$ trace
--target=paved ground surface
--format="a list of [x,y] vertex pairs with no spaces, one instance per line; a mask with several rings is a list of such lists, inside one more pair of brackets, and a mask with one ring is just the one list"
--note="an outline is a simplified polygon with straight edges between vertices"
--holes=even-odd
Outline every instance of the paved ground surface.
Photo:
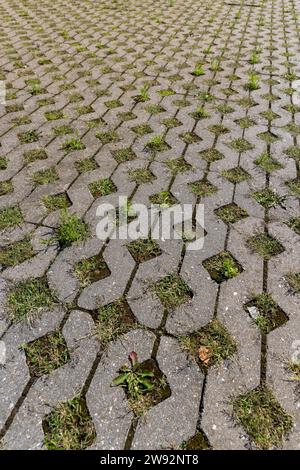
[[[1,25],[0,78],[7,83],[7,106],[0,105],[1,257],[1,310],[0,423],[2,447],[9,449],[36,449],[44,446],[46,416],[79,394],[86,404],[93,438],[84,447],[99,449],[179,448],[196,435],[215,449],[249,449],[259,445],[233,413],[234,400],[252,390],[268,389],[293,422],[279,446],[295,450],[300,444],[299,393],[288,366],[300,338],[299,307],[299,279],[292,289],[289,275],[300,271],[299,205],[300,185],[298,136],[300,132],[299,109],[295,102],[294,80],[300,75],[299,59],[300,3],[296,0],[237,1],[165,0],[47,2],[0,0]],[[159,242],[160,248],[148,261],[137,262],[123,241],[96,239],[96,209],[101,201],[116,203],[119,194],[150,206],[151,196],[174,197],[181,203],[205,203],[205,245],[201,251],[187,251],[183,240]],[[121,388],[110,384],[133,349],[141,362],[152,357],[166,378],[171,395],[136,419]],[[206,360],[211,350],[202,346],[195,359],[183,349],[179,338],[204,327],[217,319],[237,346],[232,356],[223,351],[216,365]],[[128,330],[105,346],[94,331],[99,322],[97,309],[121,298],[136,319]],[[89,237],[65,247],[51,241],[61,222],[60,207],[66,207],[89,225]],[[179,302],[165,302],[151,286],[171,274],[180,276]],[[206,260],[226,250],[239,264],[221,268],[222,279],[214,280]],[[103,258],[100,278],[80,279],[78,264],[99,254]],[[251,301],[264,292],[272,298],[271,325],[265,326],[261,308]],[[45,356],[45,338],[61,335],[45,361],[45,369],[34,371],[33,362]],[[163,136],[163,147],[147,150],[147,143],[155,136]],[[38,314],[27,306],[38,298]],[[26,345],[36,349],[32,360]],[[102,182],[97,192],[91,183]],[[177,295],[176,286],[172,285],[169,292]],[[64,143],[73,139],[68,149]]]

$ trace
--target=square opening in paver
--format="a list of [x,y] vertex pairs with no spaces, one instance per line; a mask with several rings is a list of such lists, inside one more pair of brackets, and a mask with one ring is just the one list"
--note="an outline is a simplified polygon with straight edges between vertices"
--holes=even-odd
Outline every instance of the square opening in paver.
[[234,258],[230,252],[226,251],[223,251],[203,261],[203,265],[205,269],[209,272],[211,278],[218,283],[221,283],[227,280],[235,277],[243,271],[243,269],[239,262]]

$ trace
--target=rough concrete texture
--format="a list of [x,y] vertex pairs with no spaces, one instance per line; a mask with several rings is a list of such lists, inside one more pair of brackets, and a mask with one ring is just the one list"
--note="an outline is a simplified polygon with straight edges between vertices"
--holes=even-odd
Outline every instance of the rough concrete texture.
[[[204,432],[213,449],[254,449],[256,444],[232,415],[233,399],[261,385],[268,387],[285,411],[292,417],[293,427],[279,447],[290,449],[300,448],[300,415],[299,388],[289,368],[300,342],[299,316],[300,294],[286,281],[289,273],[300,273],[300,229],[299,208],[300,186],[299,150],[300,120],[299,94],[296,81],[300,79],[300,3],[296,0],[256,0],[228,2],[224,0],[102,0],[74,0],[71,5],[63,0],[0,0],[0,79],[6,86],[6,103],[0,102],[0,340],[5,356],[0,362],[0,445],[7,449],[44,449],[43,419],[60,403],[83,394],[97,434],[91,449],[178,449],[199,431]],[[127,196],[132,203],[142,203],[149,207],[153,196],[168,190],[175,201],[184,204],[205,204],[204,243],[202,250],[188,251],[186,240],[158,240],[161,254],[138,265],[129,251],[124,240],[96,238],[97,208],[102,203],[117,205],[119,196]],[[153,358],[167,380],[172,394],[137,420],[122,388],[110,384],[133,349],[141,362]],[[236,353],[204,371],[180,346],[179,337],[204,327],[217,318],[237,344]],[[31,377],[23,346],[54,331],[62,332],[71,358],[66,364],[38,378]],[[19,283],[38,278],[46,280],[56,302],[38,310],[38,315],[15,323],[11,314],[10,296]],[[123,297],[136,320],[131,329],[105,346],[96,338],[97,309]],[[261,292],[267,292],[288,317],[285,323],[264,336],[244,305]],[[53,241],[63,206],[88,224],[88,238],[63,248]],[[193,292],[191,298],[171,308],[162,303],[152,286],[170,274],[178,274]],[[226,249],[242,267],[240,274],[217,284],[202,263]],[[77,264],[100,254],[109,270],[105,277],[83,284],[76,273]],[[269,234],[281,244],[281,250],[264,259],[248,242],[259,233]],[[25,239],[33,246],[28,256],[10,264],[4,258]],[[219,208],[233,204],[247,213],[230,223],[220,216]],[[164,137],[165,147],[149,152],[147,142],[157,135]],[[93,183],[110,180],[110,189],[103,195],[92,192]],[[254,195],[263,190],[272,191],[276,195],[269,204]],[[6,209],[20,210],[17,220],[7,223]],[[80,147],[65,149],[65,142],[74,139]]]

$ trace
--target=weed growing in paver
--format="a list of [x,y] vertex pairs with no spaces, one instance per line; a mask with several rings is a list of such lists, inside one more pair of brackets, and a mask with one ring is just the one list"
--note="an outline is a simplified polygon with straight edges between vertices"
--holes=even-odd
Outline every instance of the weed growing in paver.
[[38,101],[37,103],[39,107],[47,106],[50,105],[55,104],[55,100],[52,98],[47,98],[39,100]]
[[300,272],[296,272],[298,273],[289,273],[285,275],[285,278],[289,284],[293,292],[298,293],[300,293]]
[[237,205],[235,203],[231,203],[220,207],[214,211],[218,217],[220,217],[223,222],[228,223],[234,223],[238,221],[247,217],[248,217],[248,214],[246,210],[241,208]]
[[137,169],[133,169],[128,172],[130,180],[135,182],[136,184],[140,184],[152,182],[156,177],[153,174],[148,168],[139,168]]
[[66,402],[59,404],[57,408],[44,418],[43,429],[45,437],[44,442],[45,447],[49,450],[83,450],[90,446],[93,442],[96,436],[96,432],[94,426],[84,399],[78,396]]
[[35,186],[40,185],[42,185],[52,183],[58,180],[59,178],[57,171],[55,167],[50,167],[52,168],[46,168],[48,169],[38,171],[32,174],[31,179],[33,183]]
[[69,102],[71,103],[75,103],[81,101],[85,100],[84,99],[82,95],[80,93],[76,92],[69,95]]
[[160,105],[156,104],[149,104],[149,105],[145,107],[145,109],[149,114],[154,115],[167,111]]
[[83,115],[93,113],[95,112],[92,106],[90,105],[85,105],[87,106],[83,106],[76,108],[76,110],[78,114],[79,115]]
[[50,195],[43,197],[42,201],[48,211],[51,212],[60,209],[67,209],[71,204],[71,203],[66,193],[60,193],[62,194]]
[[36,148],[24,153],[24,160],[26,163],[30,163],[35,161],[38,160],[43,160],[47,158],[47,155],[44,149],[38,148]]
[[163,305],[166,309],[171,310],[179,306],[188,301],[192,298],[193,294],[191,290],[184,280],[180,276],[176,274],[170,274],[159,281],[155,283],[151,286],[151,290],[157,295]]
[[223,103],[219,105],[215,108],[222,114],[229,114],[233,112],[234,112],[234,108],[233,108],[227,104],[225,103]]
[[180,126],[182,124],[177,118],[173,117],[169,118],[167,118],[162,120],[161,122],[169,129]]
[[103,145],[110,143],[114,143],[119,141],[120,139],[116,131],[112,131],[113,130],[109,131],[99,132],[96,133],[96,137],[101,141]]
[[180,447],[180,449],[185,450],[208,450],[212,449],[207,438],[205,434],[200,430],[192,437],[188,440],[183,442]]
[[247,116],[248,117],[241,118],[235,121],[242,129],[246,129],[251,127],[257,124],[255,120],[250,118]]
[[268,260],[273,256],[277,255],[283,252],[284,248],[278,240],[268,234],[264,233],[259,233],[250,238],[247,243],[250,248],[265,259]]
[[233,401],[233,413],[238,422],[243,426],[250,437],[260,449],[269,449],[280,445],[284,436],[291,430],[293,424],[292,419],[283,409],[279,403],[275,399],[271,391],[265,388],[259,387],[245,394],[240,396]]
[[147,261],[160,255],[162,252],[157,242],[151,239],[137,239],[127,244],[127,248],[137,263],[141,263],[142,262]]
[[201,369],[205,370],[212,366],[220,363],[234,354],[237,349],[237,345],[226,329],[218,320],[214,319],[204,327],[197,331],[189,335],[179,337],[179,341],[182,348],[189,356],[197,362]]
[[209,114],[203,106],[199,107],[198,107],[195,112],[194,111],[191,115],[194,119],[199,120],[210,117],[209,116]]
[[169,190],[162,190],[160,192],[150,196],[149,199],[152,204],[154,204],[158,205],[162,208],[167,208],[177,203],[176,199]]
[[0,170],[5,170],[7,167],[7,159],[5,157],[1,156],[0,159]]
[[[278,327],[281,326],[288,321],[288,317],[284,312],[274,301],[268,293],[261,293],[253,298],[252,300],[245,305],[245,309],[251,316],[259,327],[263,333],[268,333]],[[255,308],[255,315],[251,314],[253,308]]]
[[249,143],[246,139],[242,138],[237,138],[227,144],[228,146],[237,151],[241,153],[242,152],[244,152],[253,149],[253,145]]
[[142,123],[144,124],[141,124],[132,128],[133,132],[137,134],[140,138],[141,137],[144,135],[152,133],[153,131],[150,126],[146,123]]
[[245,89],[251,91],[257,90],[260,88],[259,81],[259,76],[253,72],[250,72],[248,75],[248,81],[246,85],[245,84]]
[[288,156],[296,160],[296,161],[300,161],[300,147],[296,146],[291,146],[293,147],[289,147],[284,153]]
[[163,89],[165,90],[161,90],[157,92],[163,97],[172,95],[176,94],[174,93],[176,92],[171,89]]
[[265,171],[268,173],[272,173],[272,172],[277,170],[283,168],[283,165],[279,162],[273,158],[272,158],[268,152],[265,152],[259,156],[254,162],[255,164],[259,166]]
[[218,189],[211,183],[207,180],[202,180],[196,181],[188,184],[189,189],[196,195],[200,197],[204,197],[209,196],[215,193]]
[[58,136],[71,134],[74,133],[74,129],[70,126],[66,125],[60,125],[62,126],[58,126],[54,128],[53,127],[53,131],[54,135]]
[[23,222],[23,217],[20,209],[16,206],[13,207],[8,207],[1,210],[0,211],[0,230],[10,229],[11,228],[15,227]]
[[84,159],[82,159],[75,162],[74,165],[76,169],[79,173],[80,174],[95,170],[96,168],[97,170],[98,166],[94,159],[86,158]]
[[117,191],[117,188],[113,182],[109,178],[105,178],[100,180],[89,183],[88,187],[93,197],[96,198],[103,196],[105,196]]
[[277,141],[278,140],[280,140],[280,137],[279,137],[275,134],[269,131],[261,133],[258,134],[258,136],[259,138],[268,144],[271,144]]
[[138,95],[137,95],[133,98],[135,102],[144,102],[149,100],[150,99],[149,92],[148,94],[149,88],[150,88],[148,84],[146,84],[140,88],[139,93]]
[[242,267],[234,257],[227,251],[223,251],[203,261],[203,266],[209,273],[212,279],[219,283],[235,277],[243,271]]
[[199,156],[203,159],[208,162],[212,162],[220,160],[224,158],[224,155],[216,149],[215,148],[211,148],[211,149],[204,150],[199,153]]
[[3,269],[9,266],[15,266],[23,262],[33,256],[34,254],[32,246],[28,238],[25,238],[24,240],[17,242],[13,243],[13,244],[6,247],[0,249],[0,265]]
[[133,150],[129,147],[128,148],[124,148],[116,150],[112,152],[113,156],[118,163],[121,163],[127,161],[131,161],[135,159],[136,159],[136,155]]
[[269,188],[265,188],[265,189],[258,191],[253,192],[252,195],[256,201],[264,207],[264,208],[269,209],[278,205],[282,206],[283,208],[283,204],[286,198],[285,196],[280,196]]
[[217,125],[212,125],[208,127],[208,130],[218,136],[225,134],[229,132],[230,132],[229,129],[224,126],[220,124],[215,124]]
[[163,135],[155,135],[151,140],[147,142],[146,147],[148,149],[152,151],[156,151],[159,152],[164,151],[170,148],[168,144],[167,144]]
[[46,335],[22,346],[22,349],[25,351],[27,364],[31,375],[31,377],[40,377],[45,374],[48,374],[54,370],[64,365],[69,361],[70,357],[64,337],[60,332],[57,331]]
[[205,75],[205,71],[203,67],[203,64],[202,63],[198,63],[198,65],[197,63],[194,69],[191,73],[193,75],[197,77],[203,75]]
[[232,183],[235,184],[240,183],[247,180],[251,177],[249,173],[245,171],[242,167],[237,167],[227,170],[222,170],[221,175],[227,179]]
[[85,123],[88,127],[90,129],[96,128],[104,125],[106,123],[100,118],[95,118],[97,119],[88,120],[90,121],[85,121]]
[[13,186],[11,181],[4,181],[0,182],[0,196],[6,195],[7,194],[13,192]]
[[288,131],[291,135],[295,137],[299,135],[300,133],[300,126],[292,122],[290,123],[283,128]]
[[54,297],[49,288],[44,278],[37,278],[35,279],[31,279],[17,284],[11,291],[8,296],[9,313],[13,322],[18,322],[24,319],[31,320],[35,318],[44,308],[51,307],[55,301]]
[[149,409],[170,396],[171,392],[165,377],[158,367],[153,359],[150,359],[141,363],[138,362],[137,355],[134,351],[130,353],[129,358],[131,363],[129,367],[124,365],[119,371],[119,375],[113,380],[112,385],[115,386],[122,386],[124,389],[130,406],[135,415],[140,416],[144,415]]
[[45,116],[48,121],[58,120],[59,119],[63,119],[64,116],[62,111],[56,110],[52,110],[54,111],[49,111],[45,113]]
[[20,142],[24,144],[27,143],[31,143],[35,142],[39,140],[39,136],[37,132],[33,130],[29,131],[27,131],[18,135]]
[[89,230],[87,224],[78,218],[76,214],[69,214],[64,208],[61,212],[61,225],[57,228],[55,236],[54,235],[53,240],[58,242],[62,248],[69,246],[74,242],[78,241],[82,241],[86,239],[89,234]]
[[177,159],[170,159],[165,162],[165,164],[169,169],[173,175],[175,175],[179,173],[182,173],[187,172],[192,170],[192,166],[183,158],[179,158]]
[[251,55],[249,59],[249,63],[252,65],[257,64],[260,62],[260,57],[259,55],[255,50]]
[[286,184],[290,190],[296,197],[300,198],[300,178],[298,179],[296,179],[286,182]]
[[67,140],[63,143],[62,148],[67,153],[74,151],[82,150],[86,148],[84,144],[81,140],[80,137],[76,136],[77,137],[73,137]]
[[81,261],[76,265],[75,270],[75,275],[79,280],[82,288],[83,288],[91,284],[107,277],[110,275],[110,271],[107,265],[103,259],[101,255],[97,255]]
[[192,132],[188,132],[184,133],[179,136],[184,143],[187,144],[191,144],[199,142],[202,140],[198,135]]
[[132,112],[121,112],[123,113],[119,113],[118,116],[120,119],[120,120],[125,122],[136,119],[138,117]]
[[99,308],[95,328],[95,332],[96,336],[100,342],[103,350],[104,350],[110,341],[114,341],[117,337],[126,333],[136,325],[135,319],[127,303],[124,299],[119,299],[115,301]]
[[289,226],[287,227],[289,227],[293,230],[299,235],[300,235],[300,218],[295,217],[290,219],[285,223]]

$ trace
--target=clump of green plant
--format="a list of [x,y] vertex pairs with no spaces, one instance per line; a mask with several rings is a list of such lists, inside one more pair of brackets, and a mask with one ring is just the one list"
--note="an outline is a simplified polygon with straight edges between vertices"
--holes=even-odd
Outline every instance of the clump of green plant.
[[57,229],[55,235],[52,240],[57,241],[60,245],[63,248],[71,245],[73,242],[85,240],[89,234],[89,230],[87,224],[78,218],[76,214],[69,214],[64,208],[61,212],[61,223]]
[[213,194],[217,191],[217,187],[215,186],[207,180],[203,179],[203,180],[196,181],[188,184],[188,186],[192,192],[196,195],[200,197],[205,197]]
[[45,150],[40,148],[36,148],[24,153],[24,160],[26,163],[30,163],[35,161],[38,160],[43,160],[47,158],[47,155]]
[[265,188],[265,189],[258,191],[253,192],[253,196],[255,200],[265,208],[270,209],[279,205],[283,207],[283,203],[285,200],[285,196],[280,196],[269,188]]
[[54,111],[49,111],[45,113],[45,116],[48,121],[51,121],[61,119],[64,117],[63,112],[58,110],[52,110]]
[[300,178],[296,179],[286,182],[286,184],[290,190],[296,197],[300,198]]
[[67,153],[74,151],[82,150],[85,149],[85,145],[84,144],[78,136],[74,137],[73,137],[65,141],[62,147],[63,150]]
[[114,143],[119,141],[120,139],[117,132],[112,130],[108,130],[110,131],[98,132],[96,133],[96,137],[101,141],[103,145],[110,143]]
[[59,178],[58,174],[55,167],[51,167],[44,170],[36,171],[38,172],[33,173],[31,178],[33,183],[35,186],[40,185],[42,185],[52,183],[58,180]]
[[75,268],[75,276],[80,280],[81,287],[85,287],[89,285],[110,275],[110,271],[107,265],[101,256],[97,255],[90,258],[82,260],[83,261],[78,262]]
[[202,370],[206,370],[213,365],[219,364],[224,360],[233,355],[237,350],[237,345],[225,327],[216,319],[214,319],[204,327],[197,331],[189,335],[179,337],[179,342],[182,348],[190,357],[196,361]]
[[55,300],[44,278],[37,278],[35,279],[31,279],[27,281],[18,283],[10,292],[8,298],[8,304],[11,318],[14,323],[18,322],[24,319],[31,320],[37,316],[42,309],[52,306]]
[[138,362],[138,358],[136,352],[132,351],[129,356],[130,366],[125,365],[120,369],[119,374],[112,382],[112,386],[120,386],[124,388],[129,404],[132,410],[137,416],[141,416],[152,407],[170,396],[170,389],[164,376],[158,368],[153,360],[149,360],[142,363]]
[[249,179],[251,175],[247,172],[241,167],[235,167],[230,169],[221,171],[221,175],[224,176],[229,181],[234,184],[240,183]]
[[179,136],[184,143],[188,145],[191,144],[196,143],[202,140],[196,133],[192,132],[188,132],[184,133]]
[[23,216],[20,209],[16,206],[12,206],[14,207],[9,207],[5,208],[0,211],[0,230],[2,230],[9,229],[21,224],[23,221]]
[[191,114],[193,118],[198,120],[203,119],[209,117],[209,113],[206,110],[204,106],[201,106],[197,108],[196,111]]
[[172,174],[177,175],[175,174],[187,172],[191,170],[192,170],[192,166],[183,158],[180,158],[176,159],[170,159],[165,162],[165,165],[168,167]]
[[293,230],[299,235],[300,235],[300,218],[294,217],[290,219],[286,222],[286,223],[288,227],[289,227]]
[[136,262],[140,263],[151,259],[160,255],[162,252],[158,244],[155,240],[149,239],[137,239],[127,244],[127,248],[135,260]]
[[244,152],[253,149],[253,145],[243,138],[238,138],[228,143],[229,147],[230,147],[239,152]]
[[152,290],[158,297],[166,309],[173,309],[190,300],[193,295],[191,290],[184,280],[180,276],[176,274],[170,274],[152,285]]
[[197,77],[203,75],[205,75],[205,70],[204,72],[203,64],[201,63],[197,63],[194,69],[191,73],[193,75]]
[[95,334],[100,342],[103,349],[105,349],[109,342],[114,341],[117,337],[126,333],[133,328],[136,322],[134,317],[127,303],[124,299],[119,299],[115,301],[99,308],[95,328]]
[[258,64],[260,61],[260,57],[258,53],[256,52],[258,51],[253,51],[249,59],[249,63],[252,65]]
[[134,97],[134,101],[138,103],[139,102],[145,102],[149,100],[150,98],[148,91],[149,93],[149,88],[150,88],[148,84],[146,84],[142,86],[139,91],[139,94]]
[[[279,307],[268,293],[264,292],[254,297],[250,302],[248,302],[245,306],[246,311],[250,314],[256,324],[258,325],[262,332],[266,334],[287,322],[288,318],[284,311]],[[253,315],[253,308],[255,309]]]
[[118,149],[112,152],[113,155],[117,162],[120,163],[127,161],[131,161],[135,159],[136,158],[136,154],[135,153],[130,146],[129,148],[124,148]]
[[156,204],[163,208],[165,208],[169,207],[177,202],[176,198],[175,198],[169,190],[162,190],[160,192],[150,196],[149,199],[152,204]]
[[49,450],[83,450],[92,445],[93,442],[96,436],[95,428],[84,399],[80,396],[76,396],[76,397],[66,402],[59,404],[57,408],[53,410],[50,414],[46,416],[43,422],[43,429],[45,437],[44,442],[45,447]]
[[166,143],[163,135],[155,135],[151,140],[147,142],[146,147],[148,149],[154,151],[163,151],[168,149],[169,147],[167,143]]
[[273,158],[272,158],[268,152],[265,152],[259,156],[254,162],[255,164],[259,166],[265,171],[268,173],[272,173],[272,172],[277,170],[283,168],[283,165],[279,162]]
[[270,449],[279,446],[282,442],[283,437],[292,429],[293,424],[292,419],[275,399],[270,390],[262,387],[258,387],[237,398],[233,401],[233,413],[238,422],[243,426],[250,437],[255,443],[259,449]]
[[203,261],[203,266],[209,273],[212,279],[219,283],[224,281],[235,277],[243,271],[242,267],[232,255],[227,251],[223,251],[218,254],[211,257]]
[[108,195],[117,190],[116,186],[114,184],[109,178],[106,178],[101,180],[92,182],[88,185],[90,191],[93,197],[95,198]]
[[16,242],[12,244],[7,247],[0,249],[0,266],[3,268],[10,266],[14,266],[19,264],[23,262],[33,256],[34,252],[31,244],[28,238],[25,238],[24,240]]
[[32,130],[24,132],[20,134],[18,134],[18,135],[20,142],[24,144],[27,143],[31,143],[35,142],[39,140],[39,135],[36,131]]
[[289,273],[285,275],[285,278],[289,284],[294,293],[300,293],[300,274],[299,272],[297,273]]
[[215,210],[216,215],[221,218],[222,221],[229,224],[234,223],[248,216],[248,214],[246,210],[241,208],[234,203],[230,203],[230,204],[225,205]]
[[45,374],[48,374],[59,367],[61,367],[69,361],[70,357],[64,336],[58,331],[46,335],[22,346],[22,348],[25,352],[26,356],[26,360],[32,377],[40,377]]
[[152,173],[148,168],[138,168],[129,171],[129,176],[130,180],[135,182],[137,184],[149,183],[155,179],[155,177]]
[[69,199],[66,193],[62,193],[62,194],[51,195],[45,196],[42,200],[43,203],[48,211],[51,212],[60,209],[67,209],[71,204]]
[[255,252],[264,258],[264,259],[269,260],[271,257],[281,253],[284,251],[284,248],[280,242],[269,234],[263,232],[255,235],[248,240],[248,246]]

